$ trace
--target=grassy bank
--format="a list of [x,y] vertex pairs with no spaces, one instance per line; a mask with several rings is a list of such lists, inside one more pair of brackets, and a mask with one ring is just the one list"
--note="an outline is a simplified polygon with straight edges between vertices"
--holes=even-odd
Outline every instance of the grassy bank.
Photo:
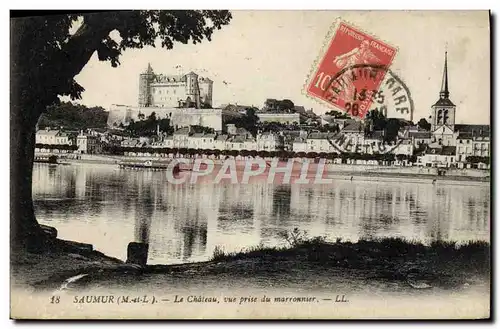
[[216,248],[211,261],[201,264],[188,264],[172,266],[153,265],[144,270],[148,273],[173,273],[180,274],[184,272],[197,273],[201,276],[213,275],[220,277],[225,275],[235,278],[239,275],[264,277],[278,274],[293,281],[295,277],[308,277],[316,281],[321,281],[323,277],[329,281],[347,275],[354,280],[396,282],[416,289],[438,287],[442,289],[456,288],[477,283],[488,284],[490,273],[490,244],[482,241],[471,241],[460,246],[453,242],[435,242],[427,246],[420,243],[397,238],[363,239],[355,243],[338,240],[333,243],[326,242],[321,238],[292,240],[289,247],[255,247],[239,252],[224,252],[222,248]]
[[300,262],[307,262],[314,263],[321,267],[340,267],[360,269],[369,268],[388,277],[397,279],[400,275],[404,275],[413,272],[419,272],[431,274],[462,272],[475,273],[481,275],[489,275],[490,261],[490,244],[483,241],[472,241],[458,246],[455,242],[438,241],[426,246],[419,242],[414,242],[399,238],[362,239],[355,243],[338,241],[334,243],[328,243],[319,237],[292,244],[290,247],[254,247],[245,251],[228,253],[219,248],[215,249],[212,262],[225,262],[246,259],[265,259],[275,261],[290,259]]
[[89,287],[93,285],[130,287],[136,285],[177,285],[186,286],[199,284],[224,285],[228,282],[242,282],[249,285],[260,284],[302,285],[305,280],[323,287],[334,287],[340,282],[347,286],[356,286],[360,289],[366,285],[378,283],[398,286],[395,290],[436,288],[441,289],[455,289],[477,284],[484,285],[489,283],[490,269],[490,244],[486,242],[473,241],[459,246],[452,242],[435,242],[427,246],[420,243],[396,238],[361,240],[355,243],[338,241],[332,243],[326,242],[321,238],[305,239],[297,238],[287,247],[255,247],[239,252],[224,252],[222,248],[216,248],[210,261],[204,262],[174,265],[149,265],[143,268],[119,262],[94,253],[83,255],[63,253],[25,257],[16,261],[18,270],[28,270],[31,275],[36,273],[35,277],[30,277],[31,286],[41,289],[58,289],[64,281],[73,276],[84,273],[86,277],[78,282],[74,283],[75,287]]

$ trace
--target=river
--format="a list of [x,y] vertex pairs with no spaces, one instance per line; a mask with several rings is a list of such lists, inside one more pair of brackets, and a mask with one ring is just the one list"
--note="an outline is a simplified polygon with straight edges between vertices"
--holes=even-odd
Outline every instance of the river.
[[148,264],[166,264],[202,261],[210,259],[216,246],[228,252],[241,250],[259,245],[272,246],[287,244],[279,234],[297,228],[311,237],[322,236],[331,241],[340,238],[354,242],[360,238],[387,237],[401,237],[426,243],[437,240],[449,240],[461,243],[471,240],[490,240],[490,184],[485,182],[460,182],[440,180],[435,184],[429,179],[391,177],[376,181],[366,177],[357,177],[351,182],[350,177],[334,176],[332,184],[268,184],[265,179],[252,181],[248,184],[171,184],[163,172],[156,171],[119,169],[116,165],[52,165],[35,163],[33,177],[33,194],[38,222],[57,228],[60,238],[93,244],[94,248],[108,255],[125,260],[127,246],[130,241],[148,241],[150,246]]

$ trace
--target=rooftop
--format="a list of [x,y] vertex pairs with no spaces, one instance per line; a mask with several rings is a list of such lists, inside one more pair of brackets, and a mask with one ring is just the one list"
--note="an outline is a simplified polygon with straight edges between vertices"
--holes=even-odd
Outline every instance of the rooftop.
[[446,106],[451,107],[456,106],[447,98],[441,98],[432,106]]
[[310,139],[323,139],[332,138],[336,135],[335,133],[319,132],[315,132],[310,134],[309,134],[307,138]]
[[459,132],[459,139],[461,135],[463,138],[464,136],[477,137],[489,137],[490,135],[490,125],[482,125],[462,124],[456,124],[454,127],[455,132]]
[[346,126],[341,130],[344,132],[363,132],[363,126],[362,122],[353,120],[353,122],[346,123]]
[[39,135],[52,136],[57,136],[55,135],[59,134],[60,130],[50,130],[43,129],[37,131],[38,136]]
[[380,130],[376,130],[367,135],[365,138],[366,139],[383,140],[384,136],[384,131]]
[[172,134],[176,135],[188,135],[190,131],[190,128],[188,127],[184,127],[182,128],[181,128],[177,130]]
[[305,143],[306,141],[306,139],[302,137],[296,137],[293,142],[296,143]]
[[412,137],[422,139],[430,139],[431,137],[431,132],[423,130],[421,131],[409,131],[408,133],[408,137]]
[[245,135],[236,135],[232,137],[231,136],[230,142],[241,143],[245,142],[254,141],[254,139],[252,138],[247,138],[247,136]]
[[455,155],[456,153],[456,146],[441,146],[443,147],[429,148],[429,149],[428,153],[442,155]]

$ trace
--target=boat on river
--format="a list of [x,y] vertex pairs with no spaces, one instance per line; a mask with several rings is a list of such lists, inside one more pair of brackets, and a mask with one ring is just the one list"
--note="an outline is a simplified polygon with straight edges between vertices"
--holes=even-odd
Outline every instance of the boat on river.
[[[146,160],[144,161],[120,161],[118,164],[119,168],[124,169],[128,169],[137,170],[144,169],[156,171],[165,170],[169,169],[169,163],[151,160]],[[180,164],[176,164],[173,169],[173,173],[177,173],[181,171],[179,165]]]
[[43,163],[54,164],[58,164],[58,157],[55,155],[35,155],[34,160],[35,163]]

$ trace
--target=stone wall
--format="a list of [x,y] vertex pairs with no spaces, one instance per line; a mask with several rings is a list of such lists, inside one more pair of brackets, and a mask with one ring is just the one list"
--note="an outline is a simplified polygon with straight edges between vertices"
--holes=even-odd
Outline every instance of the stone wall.
[[139,121],[138,115],[141,113],[147,118],[153,111],[158,119],[168,118],[171,120],[170,124],[174,127],[180,128],[192,125],[198,125],[212,128],[215,130],[222,130],[224,123],[230,118],[239,114],[237,113],[220,109],[207,109],[185,108],[142,107],[137,107],[117,105],[113,105],[110,109],[107,123],[109,127],[117,126],[121,123],[127,125],[130,120]]

